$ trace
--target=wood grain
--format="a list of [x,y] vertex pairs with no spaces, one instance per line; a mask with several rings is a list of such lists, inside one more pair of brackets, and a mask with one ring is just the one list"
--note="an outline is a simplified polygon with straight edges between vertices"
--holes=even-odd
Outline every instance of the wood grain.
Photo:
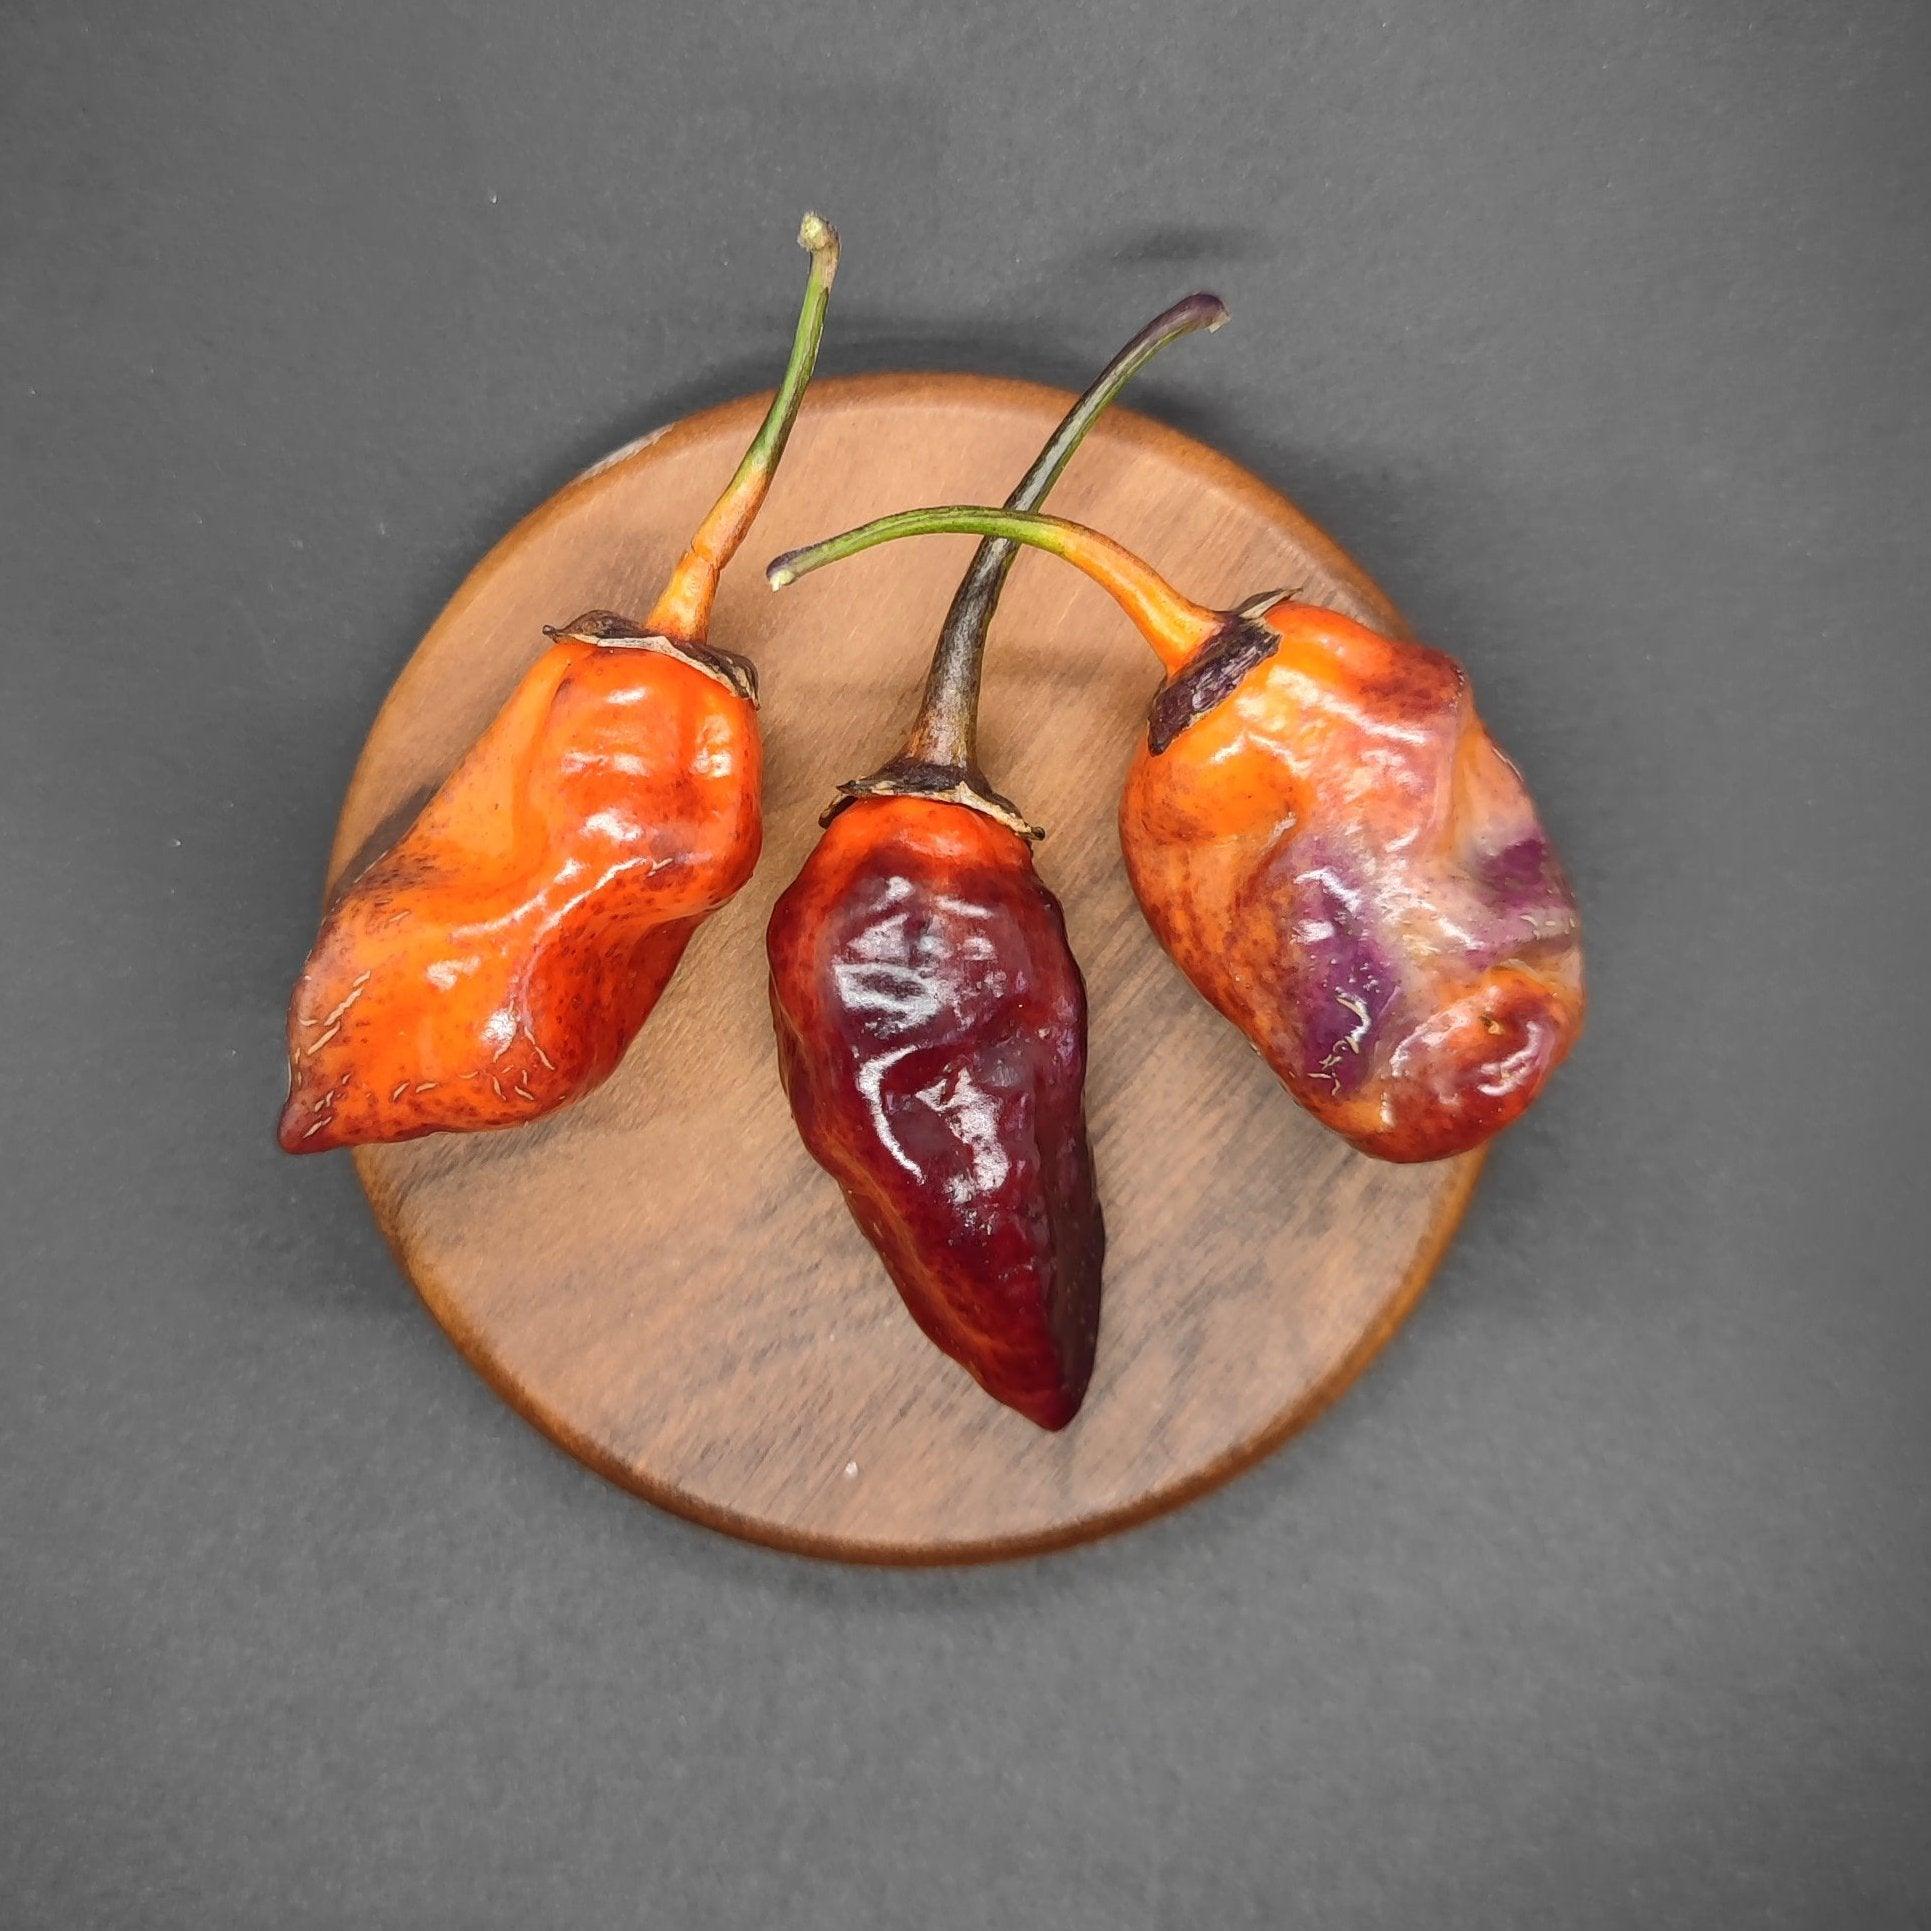
[[[738,1535],[799,1552],[894,1564],[988,1559],[1064,1545],[1147,1517],[1227,1479],[1318,1413],[1361,1369],[1411,1306],[1462,1213],[1481,1160],[1393,1169],[1357,1155],[1307,1121],[1241,1038],[1201,1003],[1156,947],[1126,889],[1113,824],[1121,777],[1159,675],[1151,654],[1100,592],[1055,560],[1021,556],[992,636],[982,747],[992,778],[1050,831],[1039,867],[1062,899],[1092,997],[1090,1112],[1110,1239],[1100,1359],[1084,1413],[1056,1438],[994,1404],[918,1335],[831,1183],[798,1145],[775,1074],[761,940],[771,901],[798,870],[835,783],[872,767],[902,733],[971,538],[894,544],[772,596],[757,567],[767,555],[894,508],[1003,497],[1072,398],[1029,384],[941,374],[823,380],[813,388],[750,553],[725,578],[714,638],[759,664],[767,751],[766,848],[753,884],[698,936],[669,992],[617,1075],[581,1106],[526,1129],[358,1151],[357,1170],[400,1261],[458,1347],[520,1412],[589,1465],[665,1507]],[[539,627],[596,605],[641,612],[755,426],[764,397],[694,416],[598,465],[520,523],[473,571],[408,663],[378,717],[348,793],[331,861],[332,882],[395,834],[544,646]],[[1172,570],[1187,593],[1217,603],[1284,584],[1385,627],[1401,621],[1376,586],[1286,500],[1207,447],[1117,409],[1093,433],[1051,506],[1109,531]]]

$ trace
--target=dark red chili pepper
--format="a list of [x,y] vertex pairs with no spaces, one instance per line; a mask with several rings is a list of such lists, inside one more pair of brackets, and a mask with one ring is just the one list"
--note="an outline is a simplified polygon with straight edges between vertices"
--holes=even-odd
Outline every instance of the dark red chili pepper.
[[1482,728],[1463,669],[1451,658],[1275,592],[1225,613],[1195,605],[1108,537],[1058,519],[965,507],[893,515],[773,562],[773,586],[892,537],[958,531],[1033,543],[1087,571],[1121,602],[1169,669],[1122,796],[1121,840],[1132,885],[1155,934],[1201,993],[1252,1040],[1302,1105],[1365,1152],[1398,1162],[1441,1158],[1475,1147],[1522,1115],[1575,1041],[1585,1008],[1575,900],[1519,774]]
[[[818,846],[774,909],[767,936],[781,1075],[805,1146],[834,1177],[921,1329],[996,1398],[1048,1430],[1063,1427],[1078,1410],[1092,1372],[1099,1321],[1104,1231],[1084,1113],[1087,1017],[1084,983],[1068,943],[1059,903],[1035,873],[1029,841],[1040,835],[987,781],[976,758],[976,709],[987,627],[1016,551],[1009,542],[983,543],[949,611],[918,717],[904,749],[871,776],[842,787]],[[1011,499],[1023,508],[1044,498],[1095,417],[1150,355],[1178,335],[1225,319],[1217,299],[1200,294],[1166,312],[1130,342],[1062,423]]]
[[786,376],[748,453],[643,623],[595,610],[564,627],[399,841],[365,870],[331,906],[292,995],[287,1032],[291,1084],[278,1135],[291,1153],[523,1123],[579,1098],[611,1074],[667,985],[694,930],[749,877],[761,845],[761,752],[753,666],[707,641],[715,585],[762,505],[812,371],[837,258],[836,234],[809,215],[798,237],[814,259]]

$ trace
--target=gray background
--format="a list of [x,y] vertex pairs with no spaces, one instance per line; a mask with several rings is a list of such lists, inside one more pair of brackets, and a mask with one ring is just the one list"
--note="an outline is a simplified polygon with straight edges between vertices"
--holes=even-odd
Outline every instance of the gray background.
[[[1931,1922],[1931,1591],[1921,994],[1899,982],[1924,906],[1925,546],[1931,493],[1931,13],[1911,3],[1014,7],[263,4],[11,3],[0,26],[0,494],[4,1291],[0,1296],[0,1921],[9,1926],[592,1926],[1899,1925]],[[730,1544],[607,1489],[501,1409],[432,1328],[378,1242],[345,1159],[292,1163],[273,1151],[281,1017],[350,763],[388,680],[471,561],[526,507],[641,428],[767,382],[798,293],[790,230],[806,204],[836,219],[847,243],[826,368],[975,367],[1077,384],[1145,313],[1203,281],[1228,296],[1236,326],[1161,363],[1138,398],[1296,495],[1475,673],[1491,723],[1528,771],[1585,899],[1596,1005],[1581,1055],[1500,1156],[1430,1296],[1379,1366],[1314,1433],[1216,1498],[1105,1546],[999,1571],[843,1572]]]

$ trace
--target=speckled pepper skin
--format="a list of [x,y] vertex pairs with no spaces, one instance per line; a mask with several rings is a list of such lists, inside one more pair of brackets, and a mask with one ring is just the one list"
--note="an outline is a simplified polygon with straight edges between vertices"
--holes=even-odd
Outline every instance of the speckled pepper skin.
[[[578,1098],[609,1076],[662,993],[696,927],[746,882],[759,855],[761,747],[753,703],[724,680],[658,649],[567,634],[551,645],[399,842],[350,885],[330,909],[296,987],[287,1026],[292,1088],[278,1129],[282,1146],[295,1153],[521,1123]],[[622,627],[594,612],[571,631]]]
[[292,994],[287,1031],[290,1085],[277,1137],[291,1153],[522,1124],[579,1098],[611,1074],[666,987],[696,926],[747,881],[761,848],[761,757],[753,667],[707,641],[717,584],[764,503],[814,368],[839,250],[835,231],[808,213],[797,238],[813,260],[785,374],[746,453],[642,621],[592,610],[561,631],[401,839],[351,883],[330,908]]
[[795,883],[778,900],[767,931],[771,995],[782,1079],[806,1148],[833,1177],[921,1329],[995,1398],[1048,1430],[1062,1428],[1078,1409],[1092,1370],[1099,1319],[1104,1231],[1083,1107],[1087,1022],[1086,995],[1057,901],[1036,876],[1027,840],[983,811],[930,797],[863,797],[837,812]]
[[1440,652],[1385,637],[1337,613],[1283,599],[1249,615],[1277,634],[1277,648],[1157,753],[1143,740],[1130,768],[1120,811],[1121,844],[1132,886],[1153,932],[1196,988],[1255,1044],[1298,1101],[1363,1151],[1393,1161],[1429,1160],[1469,1150],[1510,1124],[1531,1104],[1580,1031],[1584,1009],[1579,927],[1574,898],[1519,774],[1480,724],[1462,667]]

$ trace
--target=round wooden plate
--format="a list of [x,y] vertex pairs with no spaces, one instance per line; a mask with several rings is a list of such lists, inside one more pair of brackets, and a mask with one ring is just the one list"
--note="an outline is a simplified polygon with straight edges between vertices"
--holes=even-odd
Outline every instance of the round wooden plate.
[[[886,511],[929,502],[1001,501],[1072,398],[1032,383],[932,374],[818,381],[811,391],[769,505],[720,597],[713,638],[759,664],[766,749],[766,848],[753,882],[703,930],[618,1074],[580,1106],[521,1130],[358,1150],[355,1162],[381,1225],[436,1318],[509,1403],[591,1467],[677,1513],[788,1551],[892,1564],[980,1560],[1066,1545],[1145,1518],[1227,1479],[1311,1419],[1358,1373],[1413,1303],[1465,1207],[1480,1159],[1401,1169],[1361,1158],[1307,1120],[1240,1036],[1202,1003],[1155,945],[1125,885],[1114,829],[1119,785],[1159,675],[1152,655],[1105,596],[1057,560],[1022,555],[993,630],[982,735],[989,773],[1051,835],[1037,852],[1042,876],[1061,897],[1092,1001],[1089,1113],[1110,1237],[1099,1361],[1083,1413],[1055,1437],[995,1404],[919,1335],[828,1178],[799,1146],[775,1072],[761,939],[772,900],[798,871],[836,782],[870,769],[899,741],[971,538],[901,542],[772,595],[759,568],[774,553]],[[690,417],[600,463],[519,524],[472,572],[410,660],[378,717],[348,793],[330,865],[334,882],[392,839],[544,646],[540,628],[599,605],[641,614],[757,423],[761,396]],[[1140,549],[1209,603],[1285,586],[1385,626],[1400,620],[1378,588],[1284,498],[1206,446],[1118,409],[1094,430],[1051,503]]]

